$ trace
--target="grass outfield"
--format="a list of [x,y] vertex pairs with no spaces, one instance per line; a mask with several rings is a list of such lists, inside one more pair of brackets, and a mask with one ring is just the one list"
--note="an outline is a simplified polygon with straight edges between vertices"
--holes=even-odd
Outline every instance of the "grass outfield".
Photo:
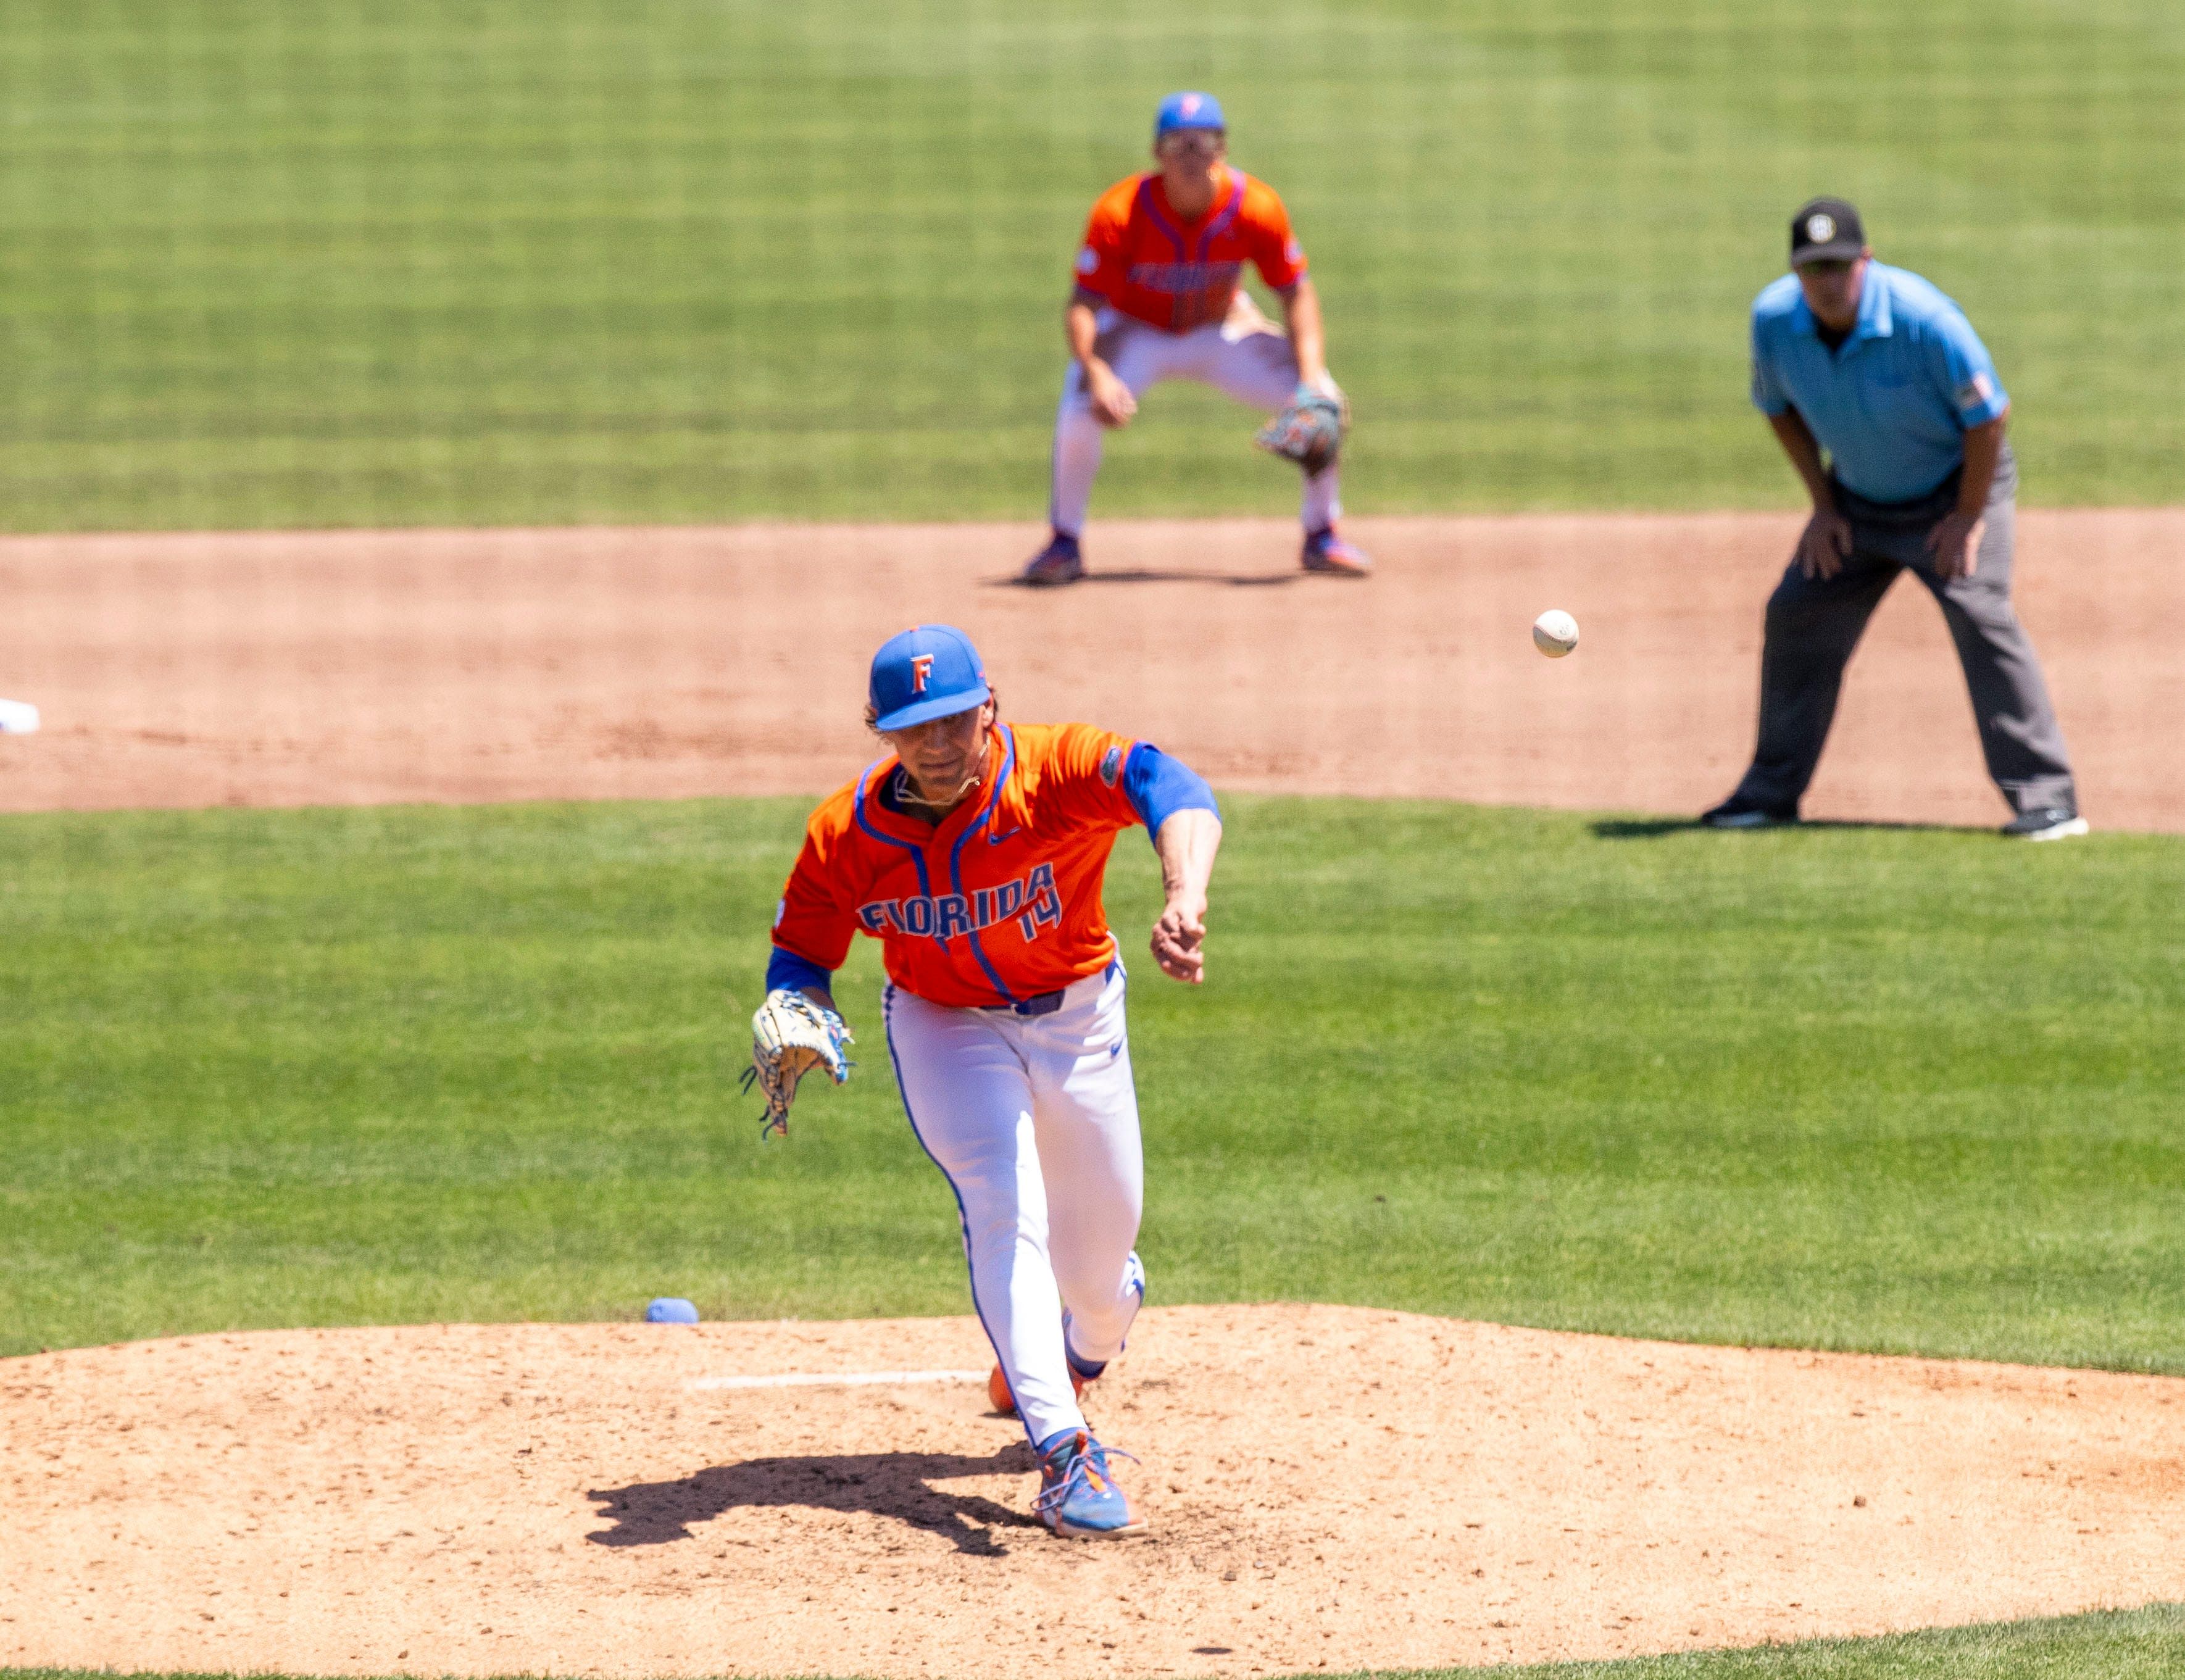
[[2185,1606],[2156,1606],[2147,1610],[1931,1631],[1877,1638],[1832,1640],[1602,1663],[1577,1663],[1437,1671],[1431,1675],[1342,1676],[1342,1680],[2164,1680],[2185,1670]]
[[[1823,1641],[1618,1661],[1340,1674],[1317,1670],[1315,1680],[2167,1680],[2185,1667],[2185,1606],[2158,1605],[2143,1610],[1931,1631],[1875,1638]],[[110,1680],[108,1671],[0,1668],[0,1680]],[[177,1674],[164,1680],[226,1680],[216,1674]],[[290,1677],[266,1675],[258,1680],[291,1680]]]
[[[1097,190],[1140,165],[1154,101],[1179,84],[1215,87],[1228,105],[1238,161],[1285,191],[1329,304],[1335,364],[1357,401],[1350,501],[1361,511],[1790,505],[1797,487],[1744,399],[1746,306],[1780,266],[1789,208],[1825,188],[1859,199],[1883,255],[1925,271],[1969,306],[2013,392],[2029,500],[2050,503],[2173,500],[2185,436],[2185,17],[2173,0],[1274,0],[1215,15],[1154,0],[943,0],[629,5],[622,0],[384,0],[364,8],[314,0],[16,0],[0,36],[0,524],[16,529],[1039,516],[1061,359],[1058,315],[1077,233]],[[1114,448],[1095,513],[1286,511],[1294,483],[1245,445],[1250,419],[1212,396],[1170,389]]]
[[[2185,996],[2185,841],[2128,834],[2032,848],[1980,833],[1823,828],[1747,836],[1461,806],[1235,797],[1217,885],[1212,984],[1192,993],[1137,965],[1132,1018],[1149,1156],[1146,1253],[1157,1300],[1342,1301],[1615,1333],[2185,1371],[2185,1068],[2174,1052]],[[0,1037],[0,1353],[237,1326],[633,1317],[655,1293],[688,1294],[711,1316],[924,1314],[968,1309],[953,1203],[902,1120],[875,1018],[876,947],[862,940],[840,992],[863,1040],[859,1076],[807,1094],[790,1142],[760,1145],[755,1102],[737,1093],[774,900],[799,834],[800,801],[0,818],[0,926],[9,1027]],[[1156,906],[1151,848],[1124,837],[1109,903],[1133,952]]]

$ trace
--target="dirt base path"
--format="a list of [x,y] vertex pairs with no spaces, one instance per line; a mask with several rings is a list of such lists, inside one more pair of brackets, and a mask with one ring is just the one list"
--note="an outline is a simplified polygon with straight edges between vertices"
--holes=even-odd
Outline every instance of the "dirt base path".
[[[867,657],[884,636],[916,619],[957,621],[976,636],[1014,716],[1087,718],[1158,739],[1227,786],[1690,813],[1725,794],[1751,749],[1761,608],[1797,524],[1781,516],[1356,520],[1382,568],[1369,583],[1300,577],[1294,528],[1280,522],[1105,523],[1092,533],[1093,580],[1048,594],[1004,584],[1041,534],[1031,526],[429,532],[0,539],[0,694],[42,706],[44,734],[0,739],[0,810],[822,792],[867,761],[858,717]],[[2185,511],[2031,512],[2022,517],[2019,597],[2056,690],[2089,816],[2104,827],[2185,830],[2185,745],[2176,728],[2185,669]],[[1813,816],[1989,823],[2006,814],[1983,774],[1964,694],[1938,612],[1916,583],[1899,583],[1852,665],[1837,730],[1808,807]],[[1584,638],[1574,657],[1552,664],[1533,652],[1527,627],[1549,605],[1575,612]]]
[[[985,1342],[972,1320],[702,1326],[455,1326],[220,1335],[0,1361],[0,1664],[344,1674],[1233,1675],[1615,1655],[2061,1612],[2185,1596],[2185,1380],[1615,1341],[1344,1308],[1271,1306],[1154,1310],[1090,1408],[1106,1436],[1144,1460],[1130,1478],[1155,1529],[1143,1543],[1065,1543],[1031,1523],[1030,1454],[1015,1425],[985,1414]],[[974,1380],[722,1387],[722,1378],[970,1371]]]

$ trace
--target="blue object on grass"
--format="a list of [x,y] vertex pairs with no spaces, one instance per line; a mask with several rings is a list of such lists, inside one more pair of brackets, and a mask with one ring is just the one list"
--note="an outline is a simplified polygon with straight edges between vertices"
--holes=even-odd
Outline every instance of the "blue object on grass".
[[652,1299],[645,1310],[646,1322],[685,1325],[695,1325],[700,1321],[700,1315],[693,1303],[685,1298],[663,1297]]

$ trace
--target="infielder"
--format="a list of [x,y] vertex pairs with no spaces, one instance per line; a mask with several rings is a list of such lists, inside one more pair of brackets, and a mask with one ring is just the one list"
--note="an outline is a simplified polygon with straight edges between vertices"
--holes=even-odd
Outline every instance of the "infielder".
[[1760,292],[1752,315],[1752,394],[1812,497],[1813,514],[1766,610],[1758,750],[1732,796],[1700,819],[1713,828],[1755,828],[1795,821],[1833,718],[1843,671],[1870,615],[1901,571],[1911,570],[1942,607],[1970,691],[1988,771],[2016,814],[2003,833],[2039,841],[2084,834],[2065,745],[2034,650],[2010,601],[2017,470],[2003,433],[2010,405],[1986,349],[1956,304],[1920,276],[1873,261],[1856,209],[1841,199],[1815,198],[1792,218],[1790,274]]
[[[1051,541],[1024,569],[1022,582],[1042,586],[1069,583],[1085,575],[1081,539],[1103,450],[1103,429],[1128,425],[1146,389],[1166,379],[1196,379],[1265,411],[1278,411],[1256,440],[1304,470],[1302,566],[1308,572],[1362,577],[1371,569],[1368,556],[1340,537],[1337,458],[1346,420],[1343,396],[1327,371],[1321,306],[1283,204],[1273,189],[1227,165],[1224,113],[1211,94],[1183,92],[1165,99],[1157,114],[1153,153],[1160,168],[1118,181],[1096,201],[1076,264],[1076,286],[1065,313],[1070,365],[1058,410],[1052,461]],[[1238,282],[1248,260],[1282,301],[1288,332],[1271,324]]]
[[1152,955],[1172,979],[1199,984],[1207,887],[1221,832],[1215,801],[1203,779],[1152,745],[1084,725],[1004,724],[975,650],[958,629],[930,624],[893,636],[872,661],[867,720],[892,749],[816,810],[776,913],[766,1000],[754,1020],[754,1074],[767,1091],[769,1127],[784,1130],[797,1076],[814,1065],[845,1079],[847,1031],[832,1001],[831,980],[858,932],[881,940],[887,980],[881,1004],[889,1050],[911,1127],[957,1197],[975,1309],[998,1358],[990,1390],[1002,1410],[1014,1409],[1036,1450],[1042,1482],[1034,1509],[1058,1535],[1099,1538],[1143,1532],[1078,1404],[1078,1395],[1120,1351],[1146,1288],[1134,1247],[1143,1200],[1140,1134],[1125,1024],[1125,971],[1102,907],[1102,880],[1116,832],[1137,822],[1149,829],[1160,862],[1166,903],[1152,931]]

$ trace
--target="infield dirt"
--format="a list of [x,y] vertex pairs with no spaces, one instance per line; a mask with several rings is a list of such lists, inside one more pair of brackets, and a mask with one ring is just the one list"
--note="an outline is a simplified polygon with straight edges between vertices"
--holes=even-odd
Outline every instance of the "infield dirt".
[[[259,1332],[70,1351],[0,1363],[0,1663],[342,1674],[1239,1675],[1618,1655],[2026,1616],[2185,1596],[2185,1379],[1618,1341],[1338,1307],[1256,1306],[1153,1309],[1087,1407],[1105,1437],[1143,1459],[1127,1476],[1154,1529],[1143,1542],[1063,1543],[1032,1523],[1031,1457],[1017,1426],[986,1412],[986,1342],[973,1320],[660,1326],[518,1326]],[[706,1387],[723,1377],[967,1370],[974,1380],[763,1388]]]
[[[1087,719],[1160,740],[1224,787],[1690,813],[1725,795],[1751,750],[1762,607],[1798,527],[1786,515],[1355,520],[1348,527],[1378,554],[1379,574],[1366,583],[1300,575],[1295,527],[1279,522],[1108,523],[1091,531],[1092,579],[1064,592],[1028,592],[1006,582],[1042,536],[1033,526],[805,527],[68,537],[0,539],[0,694],[42,706],[45,733],[0,739],[0,810],[824,792],[873,756],[858,718],[870,650],[909,622],[958,622],[978,641],[1010,716]],[[2017,594],[2056,694],[2088,815],[2098,828],[2185,830],[2185,747],[2177,730],[2185,681],[2185,510],[2029,511],[2021,516]],[[1911,579],[1894,589],[1852,666],[1839,723],[1807,807],[1816,817],[1989,824],[2008,815],[1984,775],[1963,685],[1937,609]],[[1532,649],[1529,623],[1549,606],[1574,613],[1584,639],[1571,658],[1550,662]]]

